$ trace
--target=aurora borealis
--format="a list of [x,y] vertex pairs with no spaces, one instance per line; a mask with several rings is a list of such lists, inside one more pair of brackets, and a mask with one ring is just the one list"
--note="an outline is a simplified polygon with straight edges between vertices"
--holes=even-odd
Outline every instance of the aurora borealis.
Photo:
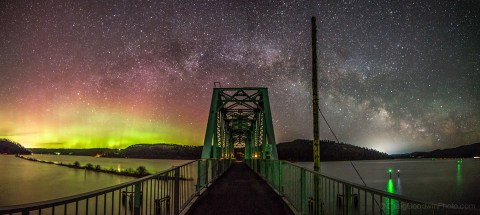
[[[191,145],[202,145],[213,84],[217,80],[224,87],[261,86],[269,88],[277,142],[312,138],[311,120],[310,49],[310,16],[317,16],[319,61],[320,106],[341,141],[390,153],[451,147],[480,141],[480,3],[474,0],[404,1],[245,1],[110,1],[23,1],[7,0],[0,3],[0,136],[14,140],[27,147],[91,148],[96,147],[118,148],[137,143],[173,143]],[[326,126],[321,124],[321,139],[333,139]]]

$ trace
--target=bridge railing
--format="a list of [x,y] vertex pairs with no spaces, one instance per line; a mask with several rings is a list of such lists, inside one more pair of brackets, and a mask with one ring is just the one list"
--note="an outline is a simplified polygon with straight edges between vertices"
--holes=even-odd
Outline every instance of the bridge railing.
[[73,196],[36,203],[3,207],[0,207],[0,214],[42,215],[49,214],[53,215],[62,214],[83,214],[87,215],[94,214],[122,215],[133,214],[150,214],[154,215],[173,214],[179,214],[202,189],[206,187],[227,170],[230,166],[232,160],[222,159],[204,159],[189,162],[152,175],[107,188]]
[[[252,159],[246,161],[247,165],[262,177],[282,196],[287,200],[296,212],[303,214],[378,214],[398,215],[396,214],[420,214],[424,215],[429,214],[480,214],[478,210],[466,208],[456,208],[446,205],[427,203],[411,199],[407,197],[360,185],[324,175],[290,162],[279,160],[268,160]],[[315,190],[315,184],[319,187]],[[317,202],[315,197],[319,197]],[[318,189],[318,193],[314,192]]]

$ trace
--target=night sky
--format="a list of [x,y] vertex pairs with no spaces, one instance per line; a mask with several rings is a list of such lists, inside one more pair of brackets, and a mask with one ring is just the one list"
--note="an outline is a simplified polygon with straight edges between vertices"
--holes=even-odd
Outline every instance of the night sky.
[[[320,106],[341,141],[390,153],[451,147],[480,141],[480,2],[475,0],[395,1],[252,1],[242,0],[206,1],[32,1],[0,1],[0,137],[12,139],[27,147],[67,147],[84,148],[99,147],[122,148],[135,143],[173,143],[191,145],[202,145],[213,85],[216,80],[224,87],[269,87],[277,143],[301,138],[312,139],[310,17],[317,16],[320,95]],[[321,138],[334,140],[324,122],[321,126]]]

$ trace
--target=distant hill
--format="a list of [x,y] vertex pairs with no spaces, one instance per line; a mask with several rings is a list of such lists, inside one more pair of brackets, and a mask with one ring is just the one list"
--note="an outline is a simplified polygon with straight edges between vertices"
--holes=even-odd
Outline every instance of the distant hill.
[[30,151],[26,149],[21,145],[20,144],[7,139],[0,139],[0,154],[13,154],[30,155],[31,153]]
[[463,145],[458,147],[445,149],[438,149],[433,151],[427,152],[414,152],[410,153],[393,155],[393,157],[398,158],[471,158],[476,156],[480,156],[480,143],[475,143],[473,144],[467,145]]
[[[387,159],[391,158],[388,154],[372,149],[352,145],[343,143],[337,143],[333,141],[322,140],[320,144],[320,159],[323,161],[331,161],[354,160],[364,160]],[[296,161],[313,161],[313,140],[296,140],[289,142],[281,143],[277,145],[279,159],[285,160]]]
[[107,154],[111,154],[118,153],[118,149],[99,148],[83,149],[76,149],[56,148],[29,148],[29,149],[32,153],[39,154],[56,154],[67,155],[88,156],[102,156]]
[[204,146],[188,146],[172,144],[162,144],[140,144],[132,145],[121,151],[117,154],[108,154],[104,156],[109,157],[115,157],[138,158],[146,158],[169,159],[198,159],[201,157],[202,147]]
[[171,159],[199,159],[201,156],[202,146],[187,146],[172,144],[158,143],[160,144],[140,144],[132,145],[124,149],[118,150],[120,149],[97,148],[87,149],[65,149],[59,148],[55,149],[47,148],[33,148],[29,149],[34,153],[39,154],[56,154],[67,155],[90,156],[110,157],[127,158],[138,158]]

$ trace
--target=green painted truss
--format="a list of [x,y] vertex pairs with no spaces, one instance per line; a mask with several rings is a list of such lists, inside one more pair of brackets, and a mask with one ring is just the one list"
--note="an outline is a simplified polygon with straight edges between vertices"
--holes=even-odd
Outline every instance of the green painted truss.
[[245,148],[244,159],[268,159],[277,160],[278,158],[269,100],[267,88],[214,88],[212,98],[203,149],[202,154],[202,159],[211,158],[234,158],[234,148]]

